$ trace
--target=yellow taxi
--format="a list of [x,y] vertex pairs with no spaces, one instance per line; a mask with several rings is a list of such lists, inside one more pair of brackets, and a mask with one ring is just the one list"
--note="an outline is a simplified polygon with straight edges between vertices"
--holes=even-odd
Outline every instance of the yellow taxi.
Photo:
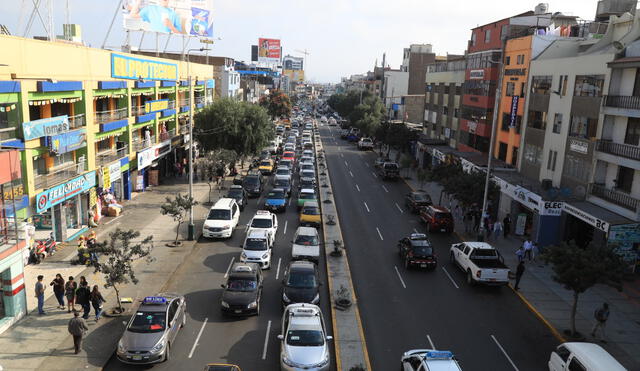
[[264,175],[268,175],[272,174],[274,166],[274,161],[271,159],[262,159],[260,162],[258,170]]
[[308,225],[316,227],[321,227],[321,214],[319,206],[316,201],[308,201],[303,204],[300,216],[300,224],[304,226]]

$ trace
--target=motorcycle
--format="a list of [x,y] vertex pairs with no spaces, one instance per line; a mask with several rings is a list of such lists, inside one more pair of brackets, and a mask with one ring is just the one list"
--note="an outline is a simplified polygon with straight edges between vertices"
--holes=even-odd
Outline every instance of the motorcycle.
[[57,250],[57,244],[53,235],[53,233],[51,233],[48,239],[44,240],[36,240],[36,245],[39,251],[40,250],[44,250],[46,253],[45,258],[47,254],[51,256],[55,254]]
[[47,254],[46,249],[44,245],[39,243],[33,245],[30,250],[29,261],[30,264],[38,264],[42,262],[45,258]]

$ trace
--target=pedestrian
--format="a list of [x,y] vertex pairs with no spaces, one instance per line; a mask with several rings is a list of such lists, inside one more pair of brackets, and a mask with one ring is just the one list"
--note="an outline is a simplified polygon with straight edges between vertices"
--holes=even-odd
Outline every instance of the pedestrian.
[[90,311],[90,295],[91,293],[86,280],[83,275],[80,280],[80,286],[76,292],[76,302],[82,306],[83,312],[83,318],[86,319],[88,318]]
[[493,231],[495,240],[497,241],[499,237],[503,232],[503,226],[502,222],[499,221],[501,220],[496,220],[493,226]]
[[515,254],[516,254],[517,257],[519,262],[523,262],[524,260],[524,249],[522,245],[521,247],[519,247]]
[[467,233],[471,232],[473,225],[472,227],[473,219],[472,213],[471,211],[468,211],[464,214],[463,219],[463,220],[465,228],[465,233]]
[[473,215],[473,232],[478,232],[481,220],[481,215],[477,210]]
[[511,229],[512,220],[511,219],[510,214],[507,214],[503,220],[503,224],[504,236],[506,239],[510,233]]
[[59,306],[57,306],[61,309],[65,308],[64,300],[65,294],[65,281],[59,272],[54,279],[50,282],[50,286],[53,286],[54,295],[58,301]]
[[485,220],[485,229],[486,239],[488,242],[490,238],[493,230],[493,223],[489,217],[488,216]]
[[537,241],[532,243],[532,247],[531,254],[533,263],[534,262],[536,262],[536,256],[539,255],[539,249]]
[[605,326],[610,314],[609,309],[608,303],[604,302],[602,307],[596,309],[594,313],[595,323],[592,329],[591,334],[592,337],[596,338],[596,333],[599,328],[602,333],[602,337],[601,341],[606,344],[605,335]]
[[75,354],[78,354],[80,352],[83,335],[88,331],[88,327],[83,319],[79,317],[79,312],[74,310],[73,313],[74,318],[71,318],[68,324],[68,331],[73,337]]
[[523,246],[524,248],[524,257],[531,261],[532,257],[533,242],[531,241],[530,237],[528,237]]
[[103,307],[103,303],[106,302],[106,301],[102,295],[99,290],[98,285],[94,285],[90,295],[90,301],[94,309],[95,313],[95,319],[96,323],[99,320],[102,313]]
[[44,302],[44,297],[45,287],[43,283],[44,276],[42,275],[38,275],[37,277],[37,281],[35,285],[35,295],[37,299],[38,303],[38,314],[43,315],[47,314],[43,310]]
[[74,277],[73,276],[69,276],[68,280],[65,284],[65,296],[67,300],[67,304],[68,312],[75,311],[75,294],[78,287],[77,282],[74,281]]
[[519,284],[522,276],[525,270],[525,268],[524,261],[521,260],[518,265],[516,271],[516,280],[514,288],[516,291],[519,290]]
[[459,220],[462,214],[461,213],[461,209],[459,205],[457,203],[453,211],[454,216],[456,220]]

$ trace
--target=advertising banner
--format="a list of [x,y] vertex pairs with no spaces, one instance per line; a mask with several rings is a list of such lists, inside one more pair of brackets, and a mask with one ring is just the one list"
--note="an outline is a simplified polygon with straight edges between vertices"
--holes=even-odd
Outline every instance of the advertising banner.
[[213,0],[123,0],[123,27],[128,30],[156,32],[160,33],[189,35],[201,37],[213,37],[212,16]]
[[36,120],[28,122],[24,122],[22,126],[23,128],[24,140],[29,140],[47,136],[51,136],[63,133],[69,130],[68,115],[66,115]]
[[519,96],[515,95],[513,95],[510,110],[510,114],[509,119],[510,117],[509,127],[516,127],[517,121],[517,115],[519,99]]
[[137,157],[138,163],[137,165],[139,170],[148,167],[156,159],[162,156],[167,153],[171,151],[171,141],[169,140],[146,149],[142,151],[138,152]]
[[148,113],[158,112],[163,110],[168,109],[168,105],[169,101],[168,99],[165,99],[161,100],[147,101],[145,104],[145,111],[148,115]]
[[295,71],[303,70],[303,65],[304,59],[301,57],[295,57],[287,55],[283,59],[283,68],[286,70],[297,70]]
[[640,224],[627,224],[625,225],[616,225],[610,227],[607,241],[608,247],[621,256],[622,260],[627,264],[628,270],[631,273],[635,272],[636,265],[637,265],[640,252],[639,248],[640,244]]
[[265,63],[278,63],[281,58],[281,43],[279,39],[272,39],[260,38],[258,45],[258,61]]
[[111,75],[113,78],[130,79],[137,80],[141,78],[145,80],[178,80],[178,64],[162,62],[112,53],[111,56]]
[[52,136],[48,142],[48,144],[50,151],[59,154],[70,152],[81,148],[86,147],[87,143],[86,138],[86,129],[80,129],[61,134],[54,136]]
[[41,213],[47,210],[51,207],[88,190],[96,185],[96,171],[92,171],[77,177],[67,182],[51,188],[36,195],[36,212]]

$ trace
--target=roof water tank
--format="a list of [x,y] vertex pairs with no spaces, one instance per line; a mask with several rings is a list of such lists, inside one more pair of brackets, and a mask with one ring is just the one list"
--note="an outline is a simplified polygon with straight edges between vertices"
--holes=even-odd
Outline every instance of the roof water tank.
[[534,12],[537,15],[544,14],[548,13],[549,5],[548,3],[540,3],[535,7]]

